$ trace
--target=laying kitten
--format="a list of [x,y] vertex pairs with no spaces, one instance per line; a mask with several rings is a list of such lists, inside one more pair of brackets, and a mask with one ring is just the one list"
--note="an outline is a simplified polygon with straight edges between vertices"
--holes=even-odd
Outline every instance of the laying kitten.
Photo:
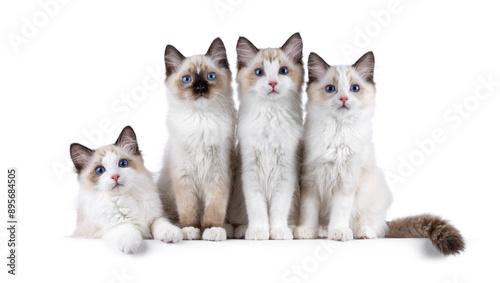
[[464,243],[459,231],[439,217],[430,215],[415,216],[386,223],[386,212],[392,201],[392,196],[381,171],[376,165],[373,145],[371,120],[374,111],[375,85],[373,81],[374,57],[372,51],[363,55],[353,66],[330,66],[315,53],[311,53],[308,64],[309,72],[307,114],[304,130],[304,163],[302,169],[300,224],[294,231],[294,236],[299,239],[324,238],[337,240],[366,239],[381,237],[428,237],[443,254],[455,254],[464,249]]
[[81,188],[77,200],[77,227],[74,235],[83,237],[108,239],[124,253],[133,253],[137,251],[143,238],[152,238],[166,242],[177,242],[182,240],[182,234],[180,229],[172,224],[164,217],[159,194],[150,173],[145,167],[137,142],[135,133],[131,127],[127,126],[122,131],[116,143],[93,150],[76,143],[71,145],[70,152],[78,177]]
[[246,38],[240,37],[237,44],[238,62],[237,80],[239,88],[240,107],[238,117],[237,135],[239,143],[240,172],[230,206],[230,222],[238,226],[235,231],[235,237],[253,240],[282,239],[293,239],[292,231],[289,227],[288,215],[294,214],[291,210],[293,194],[298,191],[298,152],[302,131],[302,114],[301,91],[303,83],[302,40],[297,32],[289,38],[281,48],[258,49]]
[[169,139],[165,154],[165,161],[158,184],[162,192],[162,200],[165,207],[174,207],[176,211],[169,211],[179,220],[184,239],[191,240],[200,239],[218,241],[232,236],[232,225],[224,225],[227,205],[230,193],[232,177],[231,168],[231,155],[234,149],[234,136],[236,113],[232,96],[231,75],[224,45],[220,38],[216,38],[212,43],[206,54],[186,58],[171,45],[166,46],[165,54],[168,112],[167,122],[169,134]]

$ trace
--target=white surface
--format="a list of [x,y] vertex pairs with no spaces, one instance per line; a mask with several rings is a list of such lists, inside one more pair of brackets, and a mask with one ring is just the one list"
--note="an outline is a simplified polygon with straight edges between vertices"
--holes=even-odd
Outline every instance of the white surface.
[[[400,6],[356,54],[347,57],[341,49],[342,44],[355,44],[357,30],[372,26],[374,14],[387,9],[389,1],[238,1],[234,0],[194,1],[152,1],[130,2],[114,1],[70,1],[63,5],[16,50],[9,42],[9,35],[22,33],[25,18],[30,21],[43,10],[37,1],[2,2],[0,9],[1,33],[0,76],[1,169],[16,165],[19,169],[19,275],[16,282],[30,282],[65,277],[64,282],[121,282],[113,278],[113,270],[125,269],[135,279],[123,282],[158,282],[201,279],[207,281],[283,282],[280,277],[290,266],[301,263],[313,253],[319,241],[261,242],[230,241],[223,243],[184,243],[168,246],[150,242],[142,254],[135,256],[122,255],[101,241],[66,238],[73,232],[76,215],[72,204],[78,187],[70,166],[69,144],[76,141],[92,147],[114,142],[122,128],[129,123],[135,128],[148,168],[155,172],[160,170],[163,147],[166,141],[163,52],[167,43],[173,44],[185,55],[204,53],[213,39],[219,35],[226,45],[233,75],[235,71],[235,45],[239,35],[245,36],[259,47],[280,46],[293,32],[300,31],[304,41],[304,58],[313,50],[331,64],[351,64],[366,51],[373,50],[376,58],[377,106],[374,122],[374,141],[380,166],[387,172],[397,173],[399,166],[420,148],[415,143],[432,137],[434,131],[441,129],[446,138],[438,138],[435,149],[401,182],[393,185],[395,200],[389,214],[390,218],[426,212],[431,212],[452,220],[468,240],[468,248],[462,256],[447,258],[435,257],[425,240],[384,240],[335,243],[338,250],[303,282],[497,282],[500,276],[493,266],[493,260],[500,250],[494,241],[500,232],[498,220],[500,137],[498,133],[500,86],[494,87],[489,98],[482,100],[458,122],[443,119],[457,105],[470,100],[481,83],[479,77],[491,77],[500,82],[500,52],[498,6],[492,1],[476,1],[466,4],[449,1],[399,1]],[[232,3],[233,7],[220,17],[213,3]],[[0,257],[6,254],[6,230],[0,231]],[[128,99],[144,83],[150,85],[144,95]],[[0,278],[14,282],[3,266],[0,270]],[[4,214],[6,193],[0,193],[0,208]],[[87,132],[100,133],[94,143],[88,138]],[[111,128],[102,135],[102,123],[109,123]],[[151,70],[157,70],[157,79],[150,79]]]

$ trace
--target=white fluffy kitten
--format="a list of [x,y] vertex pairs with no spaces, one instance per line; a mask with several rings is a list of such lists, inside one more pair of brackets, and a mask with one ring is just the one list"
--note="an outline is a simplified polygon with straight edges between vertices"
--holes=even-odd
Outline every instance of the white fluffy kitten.
[[282,239],[292,239],[293,235],[288,218],[291,210],[294,193],[298,191],[298,155],[300,142],[302,135],[302,113],[301,92],[303,83],[302,42],[301,36],[297,33],[289,38],[281,48],[270,48],[259,50],[246,38],[240,37],[237,44],[238,62],[237,81],[239,85],[240,106],[238,116],[237,136],[239,143],[240,180],[236,182],[235,189],[230,207],[230,222],[240,226],[235,229],[235,237],[253,240]]
[[295,229],[295,238],[312,238],[318,237],[345,241],[354,238],[369,238],[384,237],[386,226],[385,220],[386,211],[392,201],[392,197],[381,172],[376,166],[372,141],[371,120],[374,108],[375,87],[373,81],[374,55],[370,52],[361,57],[353,66],[329,66],[316,53],[311,53],[309,60],[308,102],[306,108],[307,113],[304,131],[304,164],[302,168],[301,201],[300,226]]
[[307,114],[304,130],[304,162],[302,168],[300,222],[293,235],[298,239],[323,238],[344,241],[354,239],[370,239],[380,237],[428,237],[439,250],[445,255],[459,253],[464,247],[464,241],[458,230],[440,217],[426,214],[385,222],[386,212],[392,201],[392,196],[381,171],[376,165],[372,135],[371,119],[373,115],[375,102],[375,85],[373,81],[374,63],[374,56],[371,51],[363,55],[353,66],[330,66],[314,52],[310,54],[308,63],[309,71]]
[[137,144],[136,135],[131,127],[127,126],[122,131],[116,143],[93,150],[76,143],[71,145],[70,152],[78,177],[81,188],[77,200],[77,209],[78,217],[75,235],[90,238],[101,238],[108,239],[124,253],[133,253],[137,251],[143,238],[152,238],[166,242],[177,242],[182,240],[182,234],[180,229],[172,224],[164,217],[160,197],[150,172],[144,166],[143,160]]
[[168,45],[165,51],[165,59],[167,74],[166,84],[167,88],[168,110],[167,120],[169,139],[165,152],[165,161],[158,184],[162,192],[162,199],[165,207],[175,208],[168,213],[178,219],[185,239],[193,240],[200,239],[217,241],[232,237],[232,225],[223,225],[232,184],[231,156],[234,150],[234,138],[236,111],[232,97],[231,76],[225,48],[221,39],[217,38],[213,42],[205,55],[198,55],[185,58],[174,46]]

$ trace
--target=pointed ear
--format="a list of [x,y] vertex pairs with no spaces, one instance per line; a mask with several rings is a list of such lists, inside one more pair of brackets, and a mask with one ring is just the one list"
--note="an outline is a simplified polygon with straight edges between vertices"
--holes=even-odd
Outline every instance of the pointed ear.
[[92,150],[82,145],[77,143],[73,143],[70,147],[70,155],[74,165],[77,173],[79,173],[86,167],[92,156],[94,152],[94,150]]
[[138,146],[136,135],[134,131],[131,126],[126,126],[122,131],[120,135],[115,143],[116,146],[118,146],[135,155],[140,155],[140,152]]
[[165,51],[164,57],[166,68],[166,73],[167,77],[171,75],[172,73],[176,72],[182,63],[185,58],[175,47],[171,45],[167,45]]
[[205,56],[209,56],[218,66],[229,69],[229,65],[228,61],[225,47],[222,40],[218,37],[213,41],[208,50]]
[[303,46],[302,39],[299,33],[297,32],[290,37],[281,48],[293,61],[296,64],[302,64],[302,54]]
[[243,37],[239,37],[239,39],[237,43],[237,68],[240,69],[246,66],[254,59],[256,55],[259,51],[247,38]]
[[363,79],[371,83],[375,83],[373,82],[374,70],[374,64],[375,64],[373,52],[370,51],[366,53],[351,66],[355,68],[355,69],[361,76]]
[[325,75],[327,71],[330,67],[330,65],[325,62],[319,55],[313,52],[309,54],[308,63],[308,69],[309,83],[318,81]]

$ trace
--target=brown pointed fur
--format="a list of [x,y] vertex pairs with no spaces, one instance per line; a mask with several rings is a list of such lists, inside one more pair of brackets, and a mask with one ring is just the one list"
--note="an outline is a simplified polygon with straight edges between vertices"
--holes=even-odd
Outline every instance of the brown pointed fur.
[[401,218],[387,222],[388,230],[385,236],[387,238],[429,238],[434,246],[444,255],[453,255],[458,254],[465,249],[465,242],[460,232],[446,220],[438,216],[427,214],[420,215]]

